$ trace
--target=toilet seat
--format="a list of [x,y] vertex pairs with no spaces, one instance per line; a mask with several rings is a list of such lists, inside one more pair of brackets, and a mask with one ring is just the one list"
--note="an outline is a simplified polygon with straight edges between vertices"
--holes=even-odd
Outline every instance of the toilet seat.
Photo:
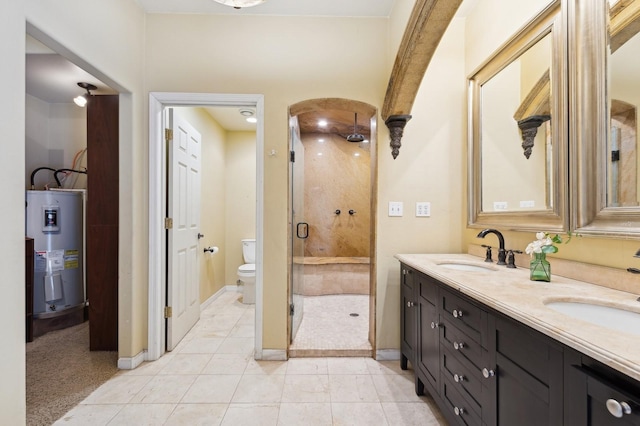
[[255,274],[255,264],[242,264],[238,269],[238,275],[241,276],[254,276]]

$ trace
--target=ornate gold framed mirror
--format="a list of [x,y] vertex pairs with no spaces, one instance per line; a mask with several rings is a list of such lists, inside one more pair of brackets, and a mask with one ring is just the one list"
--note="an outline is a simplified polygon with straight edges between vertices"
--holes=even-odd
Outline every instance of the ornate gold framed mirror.
[[560,1],[554,1],[494,54],[469,77],[468,225],[472,227],[496,226],[502,229],[560,231],[568,229],[567,157],[568,153],[567,124],[566,30],[563,25]]

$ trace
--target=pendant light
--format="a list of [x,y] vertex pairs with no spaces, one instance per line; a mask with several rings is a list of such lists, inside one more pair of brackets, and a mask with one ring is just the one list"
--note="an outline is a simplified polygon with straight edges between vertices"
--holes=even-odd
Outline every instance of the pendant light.
[[265,2],[267,0],[214,0],[215,2],[238,9],[256,6]]

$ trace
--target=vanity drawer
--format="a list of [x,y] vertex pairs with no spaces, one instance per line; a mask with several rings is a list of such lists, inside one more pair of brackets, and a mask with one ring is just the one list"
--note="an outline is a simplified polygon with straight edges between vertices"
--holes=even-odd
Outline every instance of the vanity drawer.
[[484,346],[486,342],[483,342],[482,336],[487,336],[487,314],[475,304],[460,296],[443,289],[441,291],[441,322],[448,320],[472,339]]
[[441,375],[446,376],[451,384],[457,386],[458,390],[465,398],[469,403],[476,407],[478,412],[481,412],[480,407],[483,406],[483,377],[480,369],[471,364],[464,358],[446,348],[442,352],[441,363]]
[[483,349],[479,341],[475,340],[467,335],[456,326],[455,322],[443,317],[440,326],[441,347],[448,349],[464,357],[477,367],[480,370],[483,366]]
[[441,396],[444,401],[446,408],[449,412],[446,417],[450,420],[456,421],[459,425],[481,425],[480,406],[469,401],[464,397],[460,391],[458,384],[450,380],[446,375],[442,375],[442,381]]

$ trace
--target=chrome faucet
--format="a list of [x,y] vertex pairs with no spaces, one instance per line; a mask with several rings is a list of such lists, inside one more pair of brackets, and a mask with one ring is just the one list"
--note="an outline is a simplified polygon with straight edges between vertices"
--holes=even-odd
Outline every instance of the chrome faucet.
[[493,229],[486,229],[478,233],[477,238],[484,238],[487,234],[492,233],[496,235],[499,241],[498,261],[497,264],[500,265],[506,265],[506,255],[504,238],[500,231]]

